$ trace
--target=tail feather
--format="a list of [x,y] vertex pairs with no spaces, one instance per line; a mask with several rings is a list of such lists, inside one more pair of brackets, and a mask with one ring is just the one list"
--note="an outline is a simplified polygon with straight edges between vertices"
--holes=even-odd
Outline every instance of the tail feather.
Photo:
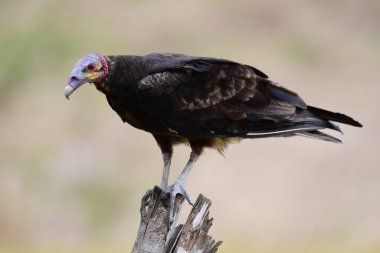
[[308,105],[307,110],[313,113],[317,116],[321,118],[326,120],[330,120],[336,122],[338,122],[358,127],[362,127],[362,124],[350,117],[340,113],[337,113],[314,107]]
[[294,117],[288,121],[273,122],[269,121],[257,122],[246,121],[245,126],[248,131],[242,138],[262,138],[280,136],[288,136],[297,135],[331,142],[338,143],[342,143],[339,139],[319,131],[322,129],[330,129],[342,132],[338,125],[333,122],[338,122],[358,127],[363,127],[360,123],[350,117],[340,113],[336,113],[310,106],[305,109],[297,108]]
[[316,139],[333,142],[336,143],[342,143],[341,140],[332,136],[316,130],[315,131],[311,131],[305,132],[296,133],[296,135],[307,137],[311,138]]
[[[284,126],[272,128],[260,129],[250,129],[250,131],[245,135],[241,137],[244,138],[262,138],[280,136],[290,136],[299,133],[314,131],[326,128],[328,128],[328,125],[319,125],[312,123],[313,124],[305,123],[300,123],[288,126]],[[325,122],[328,123],[328,121]]]

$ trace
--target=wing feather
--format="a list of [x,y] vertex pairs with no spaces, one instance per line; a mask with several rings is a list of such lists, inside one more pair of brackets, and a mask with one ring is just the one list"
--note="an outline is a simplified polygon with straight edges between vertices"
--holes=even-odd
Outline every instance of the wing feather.
[[[140,105],[150,115],[161,122],[162,124],[184,136],[196,135],[201,136],[213,135],[228,136],[241,136],[256,131],[260,131],[259,135],[267,130],[276,133],[291,132],[292,126],[282,126],[282,130],[277,128],[279,122],[288,122],[295,118],[297,108],[305,109],[306,105],[298,95],[267,80],[266,75],[252,67],[224,60],[205,58],[197,58],[180,56],[155,67],[151,74],[140,80],[138,86],[138,96]],[[259,130],[256,123],[266,121],[267,127],[261,126]],[[299,126],[293,129],[304,129],[310,125]],[[314,130],[322,127],[309,126]]]

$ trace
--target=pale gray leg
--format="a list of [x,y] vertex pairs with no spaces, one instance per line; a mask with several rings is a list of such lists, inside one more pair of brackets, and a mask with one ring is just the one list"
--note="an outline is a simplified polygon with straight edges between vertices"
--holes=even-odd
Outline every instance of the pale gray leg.
[[199,154],[193,151],[192,151],[190,155],[190,157],[185,167],[175,181],[174,185],[175,184],[178,184],[184,186],[186,179],[189,174],[195,163],[198,159],[199,158]]
[[187,163],[185,167],[181,173],[175,181],[173,185],[169,186],[168,191],[170,193],[169,218],[170,222],[174,221],[173,220],[174,213],[174,207],[175,199],[177,194],[182,194],[191,205],[193,205],[191,202],[189,197],[185,190],[185,184],[187,177],[189,174],[195,163],[198,159],[200,154],[196,152],[192,151],[190,155],[190,158]]
[[170,170],[171,160],[172,154],[170,153],[163,153],[163,158],[164,164],[162,177],[160,185],[160,188],[164,191],[166,191],[168,186],[169,170]]

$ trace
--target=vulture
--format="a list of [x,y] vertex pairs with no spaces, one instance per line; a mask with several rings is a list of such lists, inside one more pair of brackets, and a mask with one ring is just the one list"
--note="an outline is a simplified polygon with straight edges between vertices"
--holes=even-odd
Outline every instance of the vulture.
[[[85,83],[92,83],[100,92],[104,93],[111,108],[119,115],[121,119],[134,127],[151,133],[162,152],[164,166],[160,188],[169,195],[173,206],[176,194],[183,194],[191,204],[184,187],[186,179],[195,163],[205,148],[213,148],[222,153],[229,143],[236,142],[244,139],[289,136],[302,136],[337,143],[341,140],[320,131],[322,129],[341,131],[336,122],[358,127],[363,125],[346,115],[307,105],[296,93],[274,83],[261,71],[251,66],[224,59],[204,57],[194,57],[181,54],[167,54],[155,53],[142,56],[128,55],[106,56],[93,53],[85,56],[77,62],[68,80],[64,93],[67,99],[77,89]],[[188,144],[191,148],[190,158],[181,173],[171,186],[167,186],[173,148],[177,144]]]

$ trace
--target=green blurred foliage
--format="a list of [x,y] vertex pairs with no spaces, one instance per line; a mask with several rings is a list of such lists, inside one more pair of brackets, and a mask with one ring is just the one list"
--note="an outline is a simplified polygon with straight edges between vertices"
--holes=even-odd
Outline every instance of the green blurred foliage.
[[284,48],[280,51],[284,53],[286,58],[300,64],[318,64],[323,58],[323,52],[327,51],[323,46],[323,44],[314,39],[310,39],[306,37],[296,36],[292,36],[280,43],[280,44]]
[[20,89],[26,85],[31,76],[50,72],[63,67],[65,62],[74,54],[79,52],[84,49],[80,32],[76,33],[64,26],[61,20],[57,20],[53,15],[45,14],[29,23],[23,25],[12,29],[13,23],[4,23],[0,28],[2,32],[0,39],[0,57],[2,60],[0,63],[0,100],[3,102],[12,97],[6,94],[14,89]]

